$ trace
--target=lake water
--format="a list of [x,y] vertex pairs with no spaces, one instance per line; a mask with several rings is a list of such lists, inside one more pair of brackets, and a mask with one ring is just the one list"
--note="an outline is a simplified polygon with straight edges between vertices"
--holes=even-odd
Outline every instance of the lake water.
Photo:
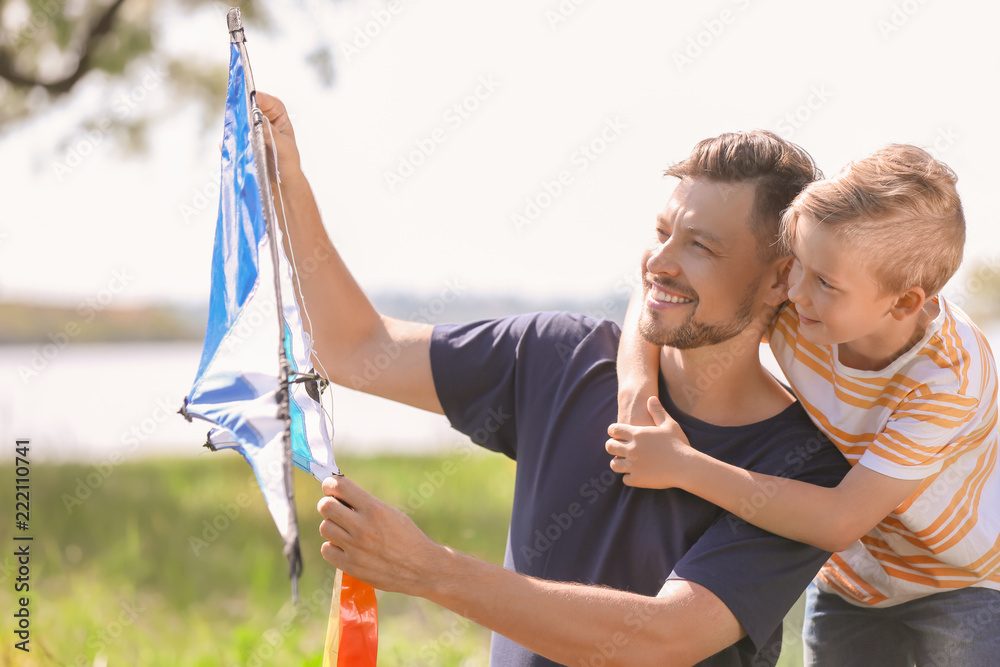
[[[60,349],[56,345],[0,346],[0,443],[12,443],[15,438],[31,438],[32,460],[99,462],[117,453],[125,460],[151,456],[195,456],[207,452],[202,448],[209,425],[203,422],[189,423],[176,412],[189,390],[200,358],[201,343],[84,344],[71,342]],[[333,385],[332,390],[336,451],[348,453],[426,453],[449,450],[465,438],[451,429],[444,417]],[[767,348],[762,346],[762,361],[774,372],[778,372]],[[999,349],[1000,331],[993,330],[990,340],[994,350]]]
[[[101,461],[116,453],[127,459],[154,456],[193,456],[208,452],[202,447],[210,424],[204,422],[188,423],[177,411],[190,388],[200,359],[201,343],[84,344],[71,342],[61,349],[54,345],[0,346],[0,443],[12,443],[15,438],[31,438],[32,461]],[[450,449],[461,436],[451,429],[444,417],[339,387],[333,387],[335,444],[339,452],[391,452],[420,453]]]

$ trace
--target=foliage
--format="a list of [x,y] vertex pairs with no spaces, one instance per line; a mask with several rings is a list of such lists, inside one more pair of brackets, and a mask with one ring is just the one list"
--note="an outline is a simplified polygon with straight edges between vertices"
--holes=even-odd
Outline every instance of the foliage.
[[[94,665],[102,654],[111,665],[320,665],[334,571],[320,558],[316,503],[321,494],[317,481],[296,472],[296,494],[305,571],[300,584],[300,608],[294,609],[281,542],[247,465],[233,452],[207,453],[194,460],[152,460],[139,463],[31,466],[31,654],[15,650],[9,640],[0,645],[0,665]],[[512,462],[497,456],[476,456],[465,460],[451,459],[459,470],[429,496],[413,517],[433,538],[497,563],[502,561],[512,490]],[[381,624],[379,665],[486,665],[490,633],[430,603],[395,594],[379,593]],[[443,465],[444,459],[432,457],[346,459],[339,463],[356,481],[386,500],[406,508],[407,496]],[[0,607],[13,610],[15,563],[9,550],[0,559]],[[12,489],[13,468],[0,466],[0,483]],[[12,545],[10,522],[0,527],[0,543]]]
[[[176,0],[156,2],[145,0],[0,0],[0,134],[12,131],[31,118],[53,108],[70,104],[85,89],[96,98],[109,102],[92,117],[79,119],[81,128],[110,135],[126,148],[140,150],[145,147],[147,128],[176,111],[176,107],[191,104],[201,109],[204,125],[212,124],[224,101],[227,78],[227,65],[208,66],[184,53],[172,53],[165,41],[164,22],[205,9],[216,15],[221,35],[226,11],[230,5],[240,7],[247,30],[268,31],[276,22],[264,3],[245,0]],[[333,79],[332,61],[319,56],[332,53],[328,45],[319,45],[306,61],[316,69],[319,77],[329,85]],[[145,95],[152,81],[163,99],[170,99],[172,104],[138,105],[130,103],[130,95]]]

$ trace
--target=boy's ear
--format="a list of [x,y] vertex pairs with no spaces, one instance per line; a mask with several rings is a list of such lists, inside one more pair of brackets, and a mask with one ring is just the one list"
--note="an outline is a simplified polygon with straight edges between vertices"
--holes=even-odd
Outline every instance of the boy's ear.
[[769,268],[764,277],[765,281],[768,285],[767,292],[765,296],[765,303],[770,306],[777,307],[784,303],[787,299],[788,289],[788,279],[791,267],[794,260],[793,256],[787,256],[774,261]]
[[922,287],[916,286],[912,286],[896,299],[890,309],[890,313],[895,320],[901,321],[920,312],[926,300],[926,295]]

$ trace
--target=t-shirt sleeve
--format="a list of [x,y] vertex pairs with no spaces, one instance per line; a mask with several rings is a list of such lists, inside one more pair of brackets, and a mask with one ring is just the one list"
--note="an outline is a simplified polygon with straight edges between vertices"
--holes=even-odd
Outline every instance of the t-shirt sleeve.
[[518,444],[518,420],[525,408],[548,394],[565,373],[565,362],[575,348],[598,324],[596,320],[566,313],[536,313],[457,325],[439,325],[434,328],[431,341],[431,367],[436,391],[445,415],[455,429],[469,436],[476,444],[516,459]]
[[923,395],[904,402],[892,415],[885,427],[876,437],[858,462],[867,468],[896,479],[916,480],[925,478],[940,471],[946,459],[956,453],[956,445],[969,430],[976,417],[978,402],[977,398],[956,394],[935,393]]
[[831,554],[808,545],[780,537],[756,527],[729,513],[725,513],[706,531],[676,565],[668,579],[681,579],[700,584],[716,595],[730,610],[742,626],[758,652],[762,649],[782,622],[783,618]]

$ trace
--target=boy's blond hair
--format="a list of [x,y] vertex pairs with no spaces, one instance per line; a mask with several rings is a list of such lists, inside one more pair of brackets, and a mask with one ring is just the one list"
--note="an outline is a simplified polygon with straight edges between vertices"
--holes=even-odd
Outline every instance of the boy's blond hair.
[[870,269],[881,294],[901,293],[912,286],[922,287],[928,299],[940,291],[961,264],[965,239],[965,220],[956,187],[957,177],[949,167],[918,147],[904,144],[893,144],[847,166],[836,176],[811,183],[795,199],[782,216],[782,235],[785,243],[790,244],[799,216],[806,215],[831,230],[851,247],[862,251],[865,265]]

